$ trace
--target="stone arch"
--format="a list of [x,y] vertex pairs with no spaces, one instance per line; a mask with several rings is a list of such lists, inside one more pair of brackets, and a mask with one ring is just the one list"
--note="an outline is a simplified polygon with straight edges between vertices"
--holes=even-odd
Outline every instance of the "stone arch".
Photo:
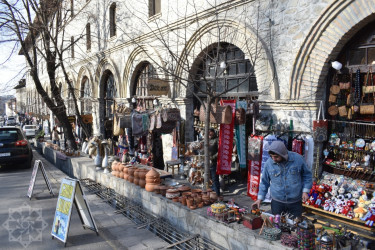
[[[123,84],[121,89],[124,97],[130,98],[132,93],[133,85],[135,84],[136,72],[147,62],[152,64],[155,66],[159,66],[164,67],[165,65],[160,55],[152,46],[140,45],[139,47],[135,48],[129,56],[125,66],[123,77]],[[166,80],[168,75],[165,75]],[[158,72],[163,74],[165,72]]]
[[100,98],[100,89],[102,88],[101,83],[102,85],[102,78],[104,74],[105,71],[110,71],[113,75],[117,90],[117,97],[119,97],[123,96],[123,94],[120,87],[121,86],[120,81],[120,76],[118,68],[115,63],[113,63],[110,59],[106,58],[104,58],[99,63],[94,75],[94,81],[97,85],[98,86],[93,86],[93,96],[97,98]]
[[317,99],[323,99],[320,97],[324,96],[325,88],[323,88],[330,66],[329,61],[335,59],[348,41],[361,29],[367,24],[375,19],[375,0],[365,1],[367,0],[349,1],[345,1],[335,0],[325,9],[309,32],[298,53],[290,77],[290,99],[311,99],[312,94]]
[[[194,62],[203,49],[208,47],[218,42],[223,42],[235,45],[245,53],[245,58],[250,60],[255,69],[255,73],[257,81],[260,99],[271,98],[276,100],[280,98],[279,85],[275,77],[275,67],[270,52],[269,52],[265,43],[260,37],[256,35],[256,32],[246,27],[234,20],[225,19],[207,23],[195,32],[189,40],[181,54],[176,73],[179,79],[188,79],[188,72],[182,68],[187,66],[185,62]],[[220,31],[220,37],[219,41],[217,35]],[[254,63],[254,58],[256,58],[256,63]],[[185,91],[185,96],[188,94]]]
[[[94,83],[93,77],[89,67],[85,66],[82,66],[79,71],[77,77],[77,79],[75,87],[77,89],[80,91],[82,90],[82,84],[85,76],[86,77],[87,77],[89,81],[89,83],[91,87],[93,97],[96,96],[97,91],[98,91],[96,87],[97,87]],[[79,96],[80,98],[80,95]]]

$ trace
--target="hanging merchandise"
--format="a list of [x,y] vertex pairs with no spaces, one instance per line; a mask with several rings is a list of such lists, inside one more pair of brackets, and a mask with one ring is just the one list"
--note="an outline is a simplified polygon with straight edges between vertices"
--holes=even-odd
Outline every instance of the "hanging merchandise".
[[141,136],[145,135],[148,131],[149,127],[149,120],[148,113],[145,113],[133,112],[132,117],[132,128],[133,136]]
[[228,107],[232,110],[232,122],[229,124],[220,124],[219,143],[218,156],[217,165],[217,169],[216,173],[219,175],[224,174],[231,174],[231,166],[233,147],[233,140],[234,120],[236,100],[222,100],[221,103],[223,105],[227,105],[224,107]]
[[247,191],[247,195],[251,197],[254,201],[257,200],[257,197],[259,189],[260,178],[261,172],[261,161],[263,142],[263,137],[261,136],[250,136],[248,139],[248,170]]
[[162,117],[164,122],[175,121],[179,121],[181,119],[180,114],[180,110],[177,108],[173,108],[169,107],[171,108],[165,108],[161,110]]
[[[374,88],[374,84],[373,79],[372,72],[371,68],[370,68],[365,78],[365,83],[363,87],[361,102],[360,107],[360,114],[364,115],[375,114],[375,95],[373,91],[371,90]],[[368,101],[371,101],[371,103],[364,103],[364,99],[365,99],[367,93],[368,93],[372,94],[372,98]],[[372,85],[368,86],[369,82],[369,77],[370,79],[371,84]]]
[[359,110],[359,105],[361,98],[361,94],[360,73],[360,69],[357,69],[356,74],[355,84],[354,95],[354,101],[353,110],[354,112],[358,112]]
[[245,101],[237,101],[236,106],[236,116],[237,124],[235,125],[235,129],[237,148],[238,155],[240,168],[246,168],[246,124],[246,116],[247,102]]
[[298,153],[298,154],[303,155],[303,150],[304,140],[295,138],[292,141],[292,151]]
[[307,166],[311,169],[312,169],[314,154],[314,141],[311,135],[307,135],[304,139],[305,143],[304,142],[305,147],[304,152],[305,150],[304,156]]
[[[327,140],[327,134],[328,122],[329,121],[325,120],[324,112],[323,103],[324,102],[320,101],[320,105],[317,118],[318,120],[313,121],[313,131],[314,139],[318,142],[323,142]],[[322,118],[324,118],[320,120],[320,114],[322,114]]]
[[[232,112],[233,114],[231,107],[227,105],[222,105],[222,106],[215,104],[217,103],[212,103],[211,106],[210,119],[210,123],[224,124],[228,124],[228,125],[232,123]],[[205,118],[206,110],[204,107],[208,107],[206,103],[205,103],[201,105],[199,118],[201,122],[205,122]]]

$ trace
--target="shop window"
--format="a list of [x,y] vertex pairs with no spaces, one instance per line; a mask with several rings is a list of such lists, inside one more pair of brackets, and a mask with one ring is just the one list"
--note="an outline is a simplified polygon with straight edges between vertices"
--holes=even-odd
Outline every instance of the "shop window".
[[149,0],[149,17],[151,17],[161,12],[161,0]]
[[86,114],[88,114],[92,113],[92,109],[91,94],[91,90],[88,78],[86,77],[85,77],[82,82],[81,95],[81,113]]
[[86,48],[88,51],[91,50],[91,30],[90,23],[87,23],[86,26]]
[[116,3],[112,3],[112,5],[111,5],[109,10],[110,28],[110,37],[112,37],[116,35]]
[[149,109],[153,107],[152,103],[154,99],[154,97],[149,96],[147,88],[148,83],[149,79],[156,79],[158,78],[157,73],[155,69],[151,64],[147,63],[142,68],[138,74],[137,78],[136,79],[135,87],[133,93],[135,95],[138,97],[145,97],[147,98],[142,98],[142,100],[147,109]]

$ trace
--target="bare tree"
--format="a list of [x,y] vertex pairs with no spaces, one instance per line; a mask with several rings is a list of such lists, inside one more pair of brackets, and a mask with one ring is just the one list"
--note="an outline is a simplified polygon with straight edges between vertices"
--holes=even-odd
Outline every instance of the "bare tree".
[[[210,160],[209,155],[209,137],[211,104],[222,98],[231,95],[233,91],[245,84],[250,85],[250,80],[255,78],[255,66],[266,44],[260,39],[259,6],[255,1],[250,11],[248,7],[234,9],[230,1],[224,5],[218,4],[214,1],[191,1],[184,1],[185,6],[181,6],[178,2],[168,5],[168,9],[159,18],[155,12],[155,6],[149,6],[149,13],[145,13],[141,9],[128,8],[124,5],[128,12],[140,23],[143,30],[128,28],[123,31],[136,47],[142,48],[144,54],[148,56],[150,62],[159,73],[159,77],[168,80],[173,86],[171,97],[175,98],[183,95],[195,97],[205,109],[204,145],[205,163],[204,183],[208,185]],[[236,83],[231,85],[223,83],[223,75],[228,74],[230,67],[222,57],[233,48],[232,43],[240,37],[244,37],[241,48],[247,56],[250,63],[243,75]],[[195,35],[199,32],[201,28],[205,28],[206,36],[195,42],[195,46],[188,51],[187,46]],[[249,89],[247,95],[257,96],[260,94],[256,86]],[[253,39],[247,39],[247,34],[244,34],[245,30],[252,30]],[[149,1],[143,3],[148,6]],[[155,50],[149,49],[150,45]],[[227,28],[230,22],[231,28]],[[149,20],[154,17],[154,21]]]
[[[81,37],[77,37],[72,43],[67,41],[64,28],[67,21],[71,14],[69,6],[65,6],[66,1],[54,0],[0,0],[0,31],[3,36],[0,43],[13,43],[15,48],[12,53],[16,52],[16,48],[20,48],[20,54],[24,56],[37,91],[46,105],[58,119],[62,127],[67,140],[67,148],[77,149],[71,125],[68,118],[64,101],[61,95],[61,90],[56,82],[57,75],[60,71],[73,98],[75,110],[78,120],[87,135],[85,125],[81,118],[77,103],[77,99],[72,82],[67,72],[66,59],[65,55],[71,48]],[[39,72],[41,62],[45,62],[48,78],[48,86],[43,86]],[[51,91],[50,97],[47,91],[48,87]]]

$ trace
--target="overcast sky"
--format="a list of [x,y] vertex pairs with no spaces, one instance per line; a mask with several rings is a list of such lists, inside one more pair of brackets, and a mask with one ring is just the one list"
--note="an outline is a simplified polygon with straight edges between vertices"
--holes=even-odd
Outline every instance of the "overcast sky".
[[14,95],[15,93],[14,87],[18,84],[18,81],[24,77],[25,60],[23,56],[18,55],[18,48],[8,60],[8,58],[12,51],[12,47],[8,44],[2,44],[0,47],[0,96],[7,95]]

